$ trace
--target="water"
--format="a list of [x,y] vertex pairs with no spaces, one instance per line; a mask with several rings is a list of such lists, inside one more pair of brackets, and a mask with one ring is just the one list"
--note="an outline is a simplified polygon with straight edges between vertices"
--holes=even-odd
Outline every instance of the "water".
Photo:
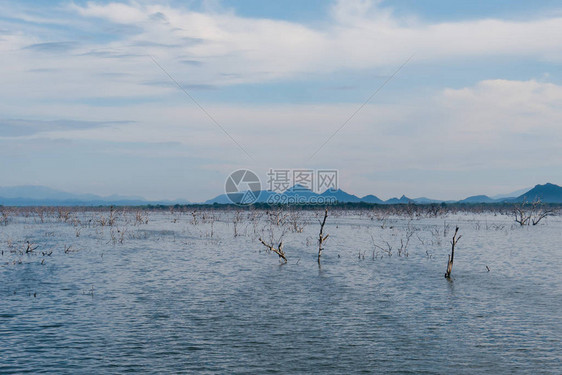
[[[324,230],[331,235],[326,242],[321,269],[316,262],[318,224],[316,211],[295,218],[296,226],[305,226],[301,234],[271,223],[264,214],[243,214],[234,237],[235,213],[227,212],[187,213],[150,212],[148,225],[135,222],[134,213],[118,213],[113,227],[99,225],[98,220],[109,212],[72,212],[66,223],[53,211],[41,221],[37,215],[12,214],[7,225],[0,227],[0,313],[0,373],[46,372],[59,373],[187,372],[194,373],[311,373],[512,374],[517,373],[562,374],[562,304],[561,217],[551,217],[535,227],[516,227],[509,216],[462,214],[420,219],[380,217],[358,212],[333,212]],[[257,237],[278,237],[284,232],[284,248],[290,263],[282,265],[275,254],[266,252]],[[459,225],[462,236],[457,247],[451,282],[443,277],[455,225]],[[397,249],[410,233],[407,255],[398,256]],[[26,241],[40,247],[25,255]],[[392,257],[372,244],[385,248],[392,246]]]

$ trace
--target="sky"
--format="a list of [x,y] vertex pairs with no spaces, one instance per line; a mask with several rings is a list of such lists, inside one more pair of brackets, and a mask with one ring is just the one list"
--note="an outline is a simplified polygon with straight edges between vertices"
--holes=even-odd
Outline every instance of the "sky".
[[374,194],[385,199],[395,196],[459,199],[476,194],[501,194],[547,182],[562,184],[562,4],[558,1],[489,0],[485,1],[412,0],[282,1],[245,0],[229,1],[10,1],[0,1],[0,186],[41,185],[70,192],[140,196],[150,199],[186,199],[198,203],[224,192],[225,178],[236,169],[252,169],[266,182],[269,169],[338,169],[339,187],[356,195]]

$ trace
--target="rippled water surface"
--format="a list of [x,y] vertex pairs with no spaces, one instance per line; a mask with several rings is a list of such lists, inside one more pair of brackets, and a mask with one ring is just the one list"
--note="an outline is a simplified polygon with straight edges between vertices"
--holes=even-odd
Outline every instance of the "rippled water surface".
[[[145,212],[139,221],[134,212],[116,212],[114,225],[101,224],[109,212],[72,212],[64,218],[54,211],[45,215],[13,213],[0,231],[0,373],[42,372],[63,373],[183,372],[200,373],[311,373],[514,374],[562,374],[562,218],[552,216],[537,226],[515,227],[511,216],[462,214],[433,218],[379,217],[361,212],[338,212],[330,215],[325,230],[330,236],[326,242],[321,269],[317,263],[318,212],[299,213],[279,226],[264,213],[206,212]],[[266,239],[282,237],[289,262],[283,265],[257,241],[260,236]],[[458,224],[462,237],[456,250],[452,281],[443,278],[453,230]],[[391,246],[392,256],[384,252]]]

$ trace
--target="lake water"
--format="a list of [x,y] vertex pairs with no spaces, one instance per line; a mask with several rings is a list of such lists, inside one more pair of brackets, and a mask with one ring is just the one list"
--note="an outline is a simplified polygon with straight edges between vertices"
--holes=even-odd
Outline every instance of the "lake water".
[[[330,213],[325,230],[328,235],[320,269],[317,262],[318,211],[296,214],[279,225],[264,213],[204,212],[144,212],[138,221],[134,212],[116,212],[114,225],[100,225],[109,212],[75,212],[65,218],[53,211],[40,218],[37,214],[13,213],[0,230],[0,373],[46,372],[75,374],[139,372],[345,374],[355,373],[430,374],[562,374],[562,217],[549,217],[538,226],[516,227],[511,217],[491,214],[459,214],[430,218],[380,217],[367,212],[341,211]],[[260,236],[268,241],[282,237],[289,264],[283,264],[258,241]],[[456,248],[452,281],[443,278],[455,225],[462,236]],[[37,249],[26,254],[27,242]],[[391,247],[391,257],[384,250]]]

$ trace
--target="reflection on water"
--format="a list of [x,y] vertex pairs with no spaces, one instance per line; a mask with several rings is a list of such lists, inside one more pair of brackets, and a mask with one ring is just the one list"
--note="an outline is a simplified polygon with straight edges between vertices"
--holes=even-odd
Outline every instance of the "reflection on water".
[[[212,221],[200,214],[151,213],[148,225],[122,219],[114,228],[88,222],[91,213],[86,213],[77,226],[51,218],[42,223],[33,217],[13,217],[9,225],[1,227],[0,286],[0,373],[49,371],[56,373],[187,372],[210,373],[424,373],[428,374],[523,373],[559,374],[562,367],[562,251],[560,247],[562,221],[557,216],[536,227],[512,227],[511,218],[479,215],[462,215],[428,219],[385,219],[385,224],[354,212],[330,216],[324,232],[329,233],[319,270],[316,257],[319,224],[313,213],[305,213],[303,233],[289,231],[283,236],[289,264],[280,265],[275,254],[266,253],[257,238],[272,229],[263,217],[238,223],[239,236],[234,237],[232,213],[214,212]],[[452,282],[444,278],[451,231],[457,223],[463,236],[456,250]],[[416,231],[408,245],[408,256],[397,256],[397,248],[408,229]],[[32,253],[20,253],[27,239],[40,246]],[[375,246],[387,244],[394,248],[390,257]]]

